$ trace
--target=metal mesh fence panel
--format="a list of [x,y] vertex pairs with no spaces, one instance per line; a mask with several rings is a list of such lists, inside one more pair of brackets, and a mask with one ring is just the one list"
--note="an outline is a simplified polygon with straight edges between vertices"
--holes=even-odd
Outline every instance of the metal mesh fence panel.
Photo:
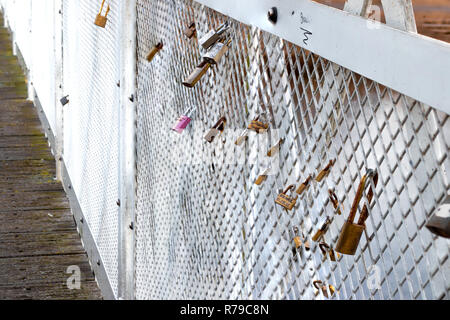
[[112,287],[116,294],[118,277],[117,265],[118,253],[118,207],[116,203],[118,199],[119,133],[119,89],[117,85],[119,80],[120,52],[119,30],[120,8],[119,1],[109,1],[111,8],[106,29],[95,26],[94,21],[102,2],[88,0],[76,1],[63,1],[64,92],[69,95],[70,103],[64,110],[64,159],[78,199],[98,248]]
[[[197,40],[185,38],[181,31],[195,20],[199,37],[229,18],[190,0],[163,1],[138,1],[137,164],[135,279],[135,293],[137,299],[325,299],[312,284],[316,279],[337,287],[332,299],[448,299],[450,286],[449,241],[433,236],[425,227],[425,223],[447,193],[448,184],[450,121],[446,115],[259,29],[231,20],[231,49],[218,65],[213,67],[192,90],[181,84],[200,61],[201,54]],[[360,180],[368,168],[377,170],[379,178],[366,229],[355,256],[340,256],[336,262],[325,259],[317,243],[311,242],[311,250],[293,250],[294,226],[310,240],[324,217],[334,218],[324,240],[334,247],[351,206]],[[280,191],[291,184],[297,185],[321,171],[333,159],[337,160],[329,174],[321,183],[313,181],[297,201],[296,209],[288,212],[273,202]],[[250,134],[244,146],[235,146],[235,139],[255,116],[264,110],[269,114],[270,129],[267,135]],[[177,118],[189,107],[198,106],[192,122],[181,136],[170,130]],[[202,137],[222,115],[227,118],[226,131],[210,145]],[[328,190],[333,189],[344,209],[342,215],[337,215],[329,200]],[[262,186],[255,186],[254,181],[269,164],[275,171]],[[162,39],[164,47],[150,63],[146,59],[149,50]],[[264,154],[280,138],[284,139],[280,152],[270,159]]]

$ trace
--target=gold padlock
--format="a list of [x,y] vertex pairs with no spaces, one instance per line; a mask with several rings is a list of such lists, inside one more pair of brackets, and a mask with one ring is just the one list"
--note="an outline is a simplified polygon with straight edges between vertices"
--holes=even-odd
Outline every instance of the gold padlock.
[[211,66],[211,63],[207,62],[208,61],[203,60],[195,69],[186,79],[182,84],[187,87],[191,88],[195,86],[195,85],[206,73]]
[[302,245],[303,245],[306,251],[309,251],[311,247],[310,246],[308,239],[305,237],[304,236],[303,231],[301,238],[299,234],[299,229],[296,227],[294,227],[294,236],[295,234],[294,241],[296,249],[300,249]]
[[329,164],[320,172],[316,178],[317,183],[318,182],[321,182],[329,173],[330,172],[333,165],[335,164],[336,160],[334,159],[332,160],[330,160]]
[[251,130],[256,132],[257,133],[262,133],[264,132],[268,129],[269,125],[269,124],[261,122],[260,120],[260,116],[257,116],[257,118],[251,122],[249,126],[248,125],[248,130]]
[[161,40],[159,43],[158,43],[152,48],[147,56],[147,61],[151,62],[156,54],[163,48],[163,44]]
[[231,40],[228,40],[225,44],[225,39],[222,40],[214,44],[209,51],[202,58],[212,64],[218,64],[227,51],[228,51]]
[[267,168],[259,175],[254,184],[259,186],[267,180],[268,175],[271,170],[271,168]]
[[188,38],[190,39],[196,36],[196,26],[195,22],[192,22],[188,27],[183,30],[184,35]]
[[104,6],[106,0],[103,0],[100,10],[96,17],[94,24],[105,29],[107,21],[107,17],[109,13],[110,9],[110,6],[108,5],[105,15],[106,16],[102,16],[102,13]]
[[245,129],[241,135],[239,136],[235,142],[235,145],[239,146],[243,144],[242,143],[248,138],[248,129]]
[[295,205],[298,198],[298,196],[297,196],[294,198],[287,195],[287,193],[291,190],[295,189],[295,187],[294,185],[290,185],[285,191],[278,195],[277,199],[275,201],[276,203],[285,208],[288,210],[292,210]]
[[339,202],[337,197],[335,193],[332,189],[330,189],[328,190],[329,196],[330,202],[331,202],[335,210],[336,214],[341,215],[342,213],[341,206],[343,210],[344,209],[343,205]]
[[267,154],[268,157],[272,157],[277,154],[280,150],[282,144],[284,143],[284,139],[280,139],[277,144],[270,148]]
[[318,230],[312,238],[313,241],[315,242],[319,242],[324,236],[328,230],[332,222],[330,218],[327,217],[325,221],[321,226],[319,230]]
[[312,180],[313,179],[311,175],[305,180],[306,181],[302,183],[297,190],[296,193],[300,195],[306,190]]
[[[362,210],[357,225],[354,221],[358,207],[369,179],[372,179],[375,187],[377,186],[378,178],[378,173],[374,170],[370,169],[362,179],[358,188],[350,213],[348,218],[344,225],[336,246],[336,251],[348,255],[354,255],[357,249],[363,233],[365,229],[365,222],[369,216],[367,205],[365,204]],[[369,203],[371,202],[374,194],[372,187],[370,187],[367,199]]]
[[217,135],[218,135],[225,130],[226,119],[223,115],[217,122],[210,130],[206,135],[205,137],[204,137],[207,142],[212,143]]

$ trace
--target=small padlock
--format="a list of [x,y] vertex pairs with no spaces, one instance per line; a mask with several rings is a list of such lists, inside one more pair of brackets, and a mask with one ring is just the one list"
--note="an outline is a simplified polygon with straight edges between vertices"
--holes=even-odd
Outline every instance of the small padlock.
[[212,143],[217,135],[224,131],[226,122],[226,118],[225,117],[221,117],[215,125],[210,130],[206,135],[205,137],[204,137],[207,142]]
[[313,179],[311,175],[305,180],[306,181],[302,183],[296,191],[297,194],[301,195],[307,188],[310,184],[310,183],[312,180]]
[[450,196],[449,194],[443,204],[438,207],[428,222],[426,226],[431,232],[441,237],[450,238]]
[[163,48],[163,44],[161,40],[159,43],[158,43],[152,48],[147,56],[147,61],[151,62],[157,53]]
[[60,101],[63,107],[64,106],[66,105],[70,102],[68,98],[70,96],[68,95],[60,99]]
[[201,38],[199,40],[199,44],[206,50],[218,41],[223,33],[225,33],[229,28],[229,22],[222,24],[217,30],[213,29],[211,30]]
[[295,187],[294,185],[290,185],[285,191],[278,195],[277,199],[275,201],[276,203],[285,208],[288,210],[292,210],[295,205],[298,198],[298,196],[297,196],[294,198],[287,195],[287,193],[291,190],[295,189]]
[[203,76],[211,66],[211,65],[208,61],[203,60],[196,68],[188,77],[183,83],[184,86],[191,88],[195,86],[195,85]]
[[335,163],[336,160],[334,159],[332,160],[330,160],[329,164],[320,172],[316,178],[317,183],[318,182],[321,182],[329,173],[330,172],[332,167]]
[[254,184],[259,186],[263,184],[267,179],[269,172],[270,174],[271,168],[266,168],[258,177],[255,182],[256,183]]
[[[365,222],[368,217],[368,209],[366,203],[362,210],[357,224],[354,224],[354,221],[358,207],[369,179],[372,179],[376,188],[378,180],[378,173],[373,170],[369,170],[362,179],[359,186],[350,212],[348,219],[345,223],[342,230],[336,246],[336,251],[348,255],[354,255],[358,247],[362,234],[365,229]],[[367,197],[369,204],[372,200],[374,192],[371,186]]]
[[239,146],[242,145],[243,142],[248,138],[249,130],[247,129],[246,128],[240,136],[239,136],[235,142],[235,145]]
[[257,118],[250,123],[248,127],[248,130],[251,130],[256,132],[257,133],[262,133],[266,131],[268,129],[269,125],[269,124],[259,121],[261,117],[262,116],[257,116]]
[[302,245],[302,241],[299,235],[299,231],[297,227],[295,227],[293,228],[294,234],[294,241],[296,249],[299,249]]
[[188,38],[190,39],[196,36],[196,27],[195,22],[192,22],[188,27],[183,30],[184,35]]
[[[341,215],[344,208],[342,204],[339,201],[335,193],[332,189],[330,189],[328,190],[329,196],[330,202],[331,202],[335,210],[335,213],[339,215]],[[342,206],[342,211],[341,209]]]
[[331,225],[332,221],[331,219],[327,217],[324,223],[322,223],[320,228],[311,239],[315,242],[319,242],[324,236],[328,230],[330,225]]
[[107,21],[107,17],[108,15],[110,10],[110,6],[108,5],[105,15],[106,16],[102,16],[102,13],[104,6],[106,0],[103,0],[99,13],[97,15],[94,24],[105,29]]
[[192,120],[191,118],[196,109],[196,107],[192,108],[189,108],[185,114],[186,115],[182,115],[177,121],[177,122],[172,129],[174,131],[180,134],[183,132]]
[[272,157],[277,154],[280,150],[282,144],[284,143],[284,139],[280,139],[277,144],[270,148],[267,154],[268,157]]
[[229,44],[232,42],[229,39],[226,43],[222,42],[216,42],[202,58],[212,64],[218,64],[229,48]]

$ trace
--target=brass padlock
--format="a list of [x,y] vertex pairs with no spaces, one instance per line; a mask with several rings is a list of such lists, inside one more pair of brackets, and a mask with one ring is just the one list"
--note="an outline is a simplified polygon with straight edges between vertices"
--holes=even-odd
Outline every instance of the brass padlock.
[[272,157],[277,154],[280,150],[281,146],[284,142],[284,139],[281,139],[277,142],[278,143],[271,148],[270,148],[267,154],[268,157]]
[[334,159],[332,160],[330,160],[329,164],[320,172],[316,178],[317,183],[318,182],[321,182],[329,173],[330,172],[333,165],[335,164],[336,160]]
[[291,190],[295,189],[295,187],[294,185],[290,185],[285,191],[278,195],[277,199],[275,201],[276,203],[285,208],[288,210],[292,210],[295,205],[298,198],[298,196],[297,196],[294,198],[287,195],[287,193]]
[[[228,40],[226,43],[221,41],[216,43],[212,46],[210,50],[203,56],[203,59],[207,61],[212,64],[218,64],[227,51],[228,51],[231,40]],[[222,41],[225,41],[224,38]]]
[[107,17],[108,15],[110,10],[110,6],[108,5],[105,15],[106,16],[102,16],[102,13],[104,6],[106,0],[103,0],[99,13],[97,15],[94,24],[105,29],[107,21]]
[[206,50],[213,45],[220,39],[221,35],[227,31],[230,27],[229,26],[229,22],[222,24],[217,30],[213,29],[211,30],[201,38],[199,40],[199,44]]
[[239,136],[235,142],[235,145],[239,146],[242,145],[242,144],[248,137],[249,130],[247,129],[246,128],[240,136]]
[[156,54],[163,48],[163,44],[161,40],[159,43],[158,43],[152,48],[147,56],[147,61],[151,62]]
[[257,116],[257,118],[250,123],[248,127],[248,130],[251,130],[256,132],[257,133],[262,133],[266,131],[268,129],[269,125],[268,123],[264,123],[261,121],[259,121],[261,117],[262,116]]
[[[367,205],[365,204],[362,210],[357,225],[354,221],[358,207],[363,195],[365,189],[368,184],[368,180],[372,179],[375,187],[377,186],[378,178],[378,173],[370,169],[362,179],[359,186],[350,212],[348,219],[345,223],[336,246],[336,251],[348,255],[354,255],[358,247],[362,234],[365,229],[365,222],[369,216]],[[371,202],[374,194],[372,187],[370,187],[367,199],[369,203]]]
[[313,179],[311,175],[305,180],[306,181],[302,183],[296,191],[297,194],[301,195],[307,188],[312,180]]
[[342,213],[341,206],[343,210],[344,209],[343,205],[340,203],[335,193],[332,189],[330,189],[328,190],[329,196],[330,202],[331,202],[335,210],[335,213],[339,215],[343,214]]
[[190,39],[196,36],[196,26],[195,22],[192,22],[188,27],[183,30],[184,35],[188,38]]
[[267,179],[268,175],[271,170],[271,168],[266,168],[258,177],[255,182],[256,183],[254,184],[259,186],[263,184]]
[[426,226],[431,232],[441,237],[450,238],[450,194],[449,194],[443,204],[438,207],[428,222]]
[[324,223],[322,223],[320,228],[311,239],[315,242],[319,242],[324,236],[328,230],[330,225],[331,225],[332,221],[331,219],[327,217]]
[[295,234],[294,241],[296,249],[301,249],[299,248],[303,245],[306,251],[309,251],[311,247],[307,238],[305,238],[303,232],[301,238],[299,234],[299,229],[296,227],[294,227],[294,236]]
[[204,137],[207,142],[212,143],[217,135],[224,131],[226,122],[226,118],[225,117],[221,117],[215,125],[210,130],[206,135],[205,137]]
[[195,69],[186,79],[182,84],[187,87],[191,88],[195,86],[195,85],[206,73],[211,66],[211,65],[208,61],[203,60]]
[[[336,257],[335,251],[326,243],[325,242],[321,242],[319,245],[319,247],[323,254],[326,260],[327,255],[328,256],[329,256],[331,261],[335,262],[337,260]],[[337,258],[339,258],[339,253],[337,253]]]

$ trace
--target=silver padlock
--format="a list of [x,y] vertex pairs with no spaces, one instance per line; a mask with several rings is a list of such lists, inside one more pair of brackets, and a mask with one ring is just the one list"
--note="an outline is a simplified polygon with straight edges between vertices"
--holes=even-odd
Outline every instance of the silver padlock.
[[212,143],[217,135],[224,131],[226,122],[226,118],[225,117],[221,117],[218,121],[210,130],[204,137],[207,142]]
[[202,58],[212,64],[218,64],[221,59],[229,49],[229,44],[232,42],[229,39],[226,43],[222,42],[218,42],[214,44],[211,48]]
[[230,28],[229,26],[229,22],[222,24],[217,30],[213,29],[211,30],[206,34],[199,40],[199,44],[206,50],[218,41],[223,33],[224,33]]

